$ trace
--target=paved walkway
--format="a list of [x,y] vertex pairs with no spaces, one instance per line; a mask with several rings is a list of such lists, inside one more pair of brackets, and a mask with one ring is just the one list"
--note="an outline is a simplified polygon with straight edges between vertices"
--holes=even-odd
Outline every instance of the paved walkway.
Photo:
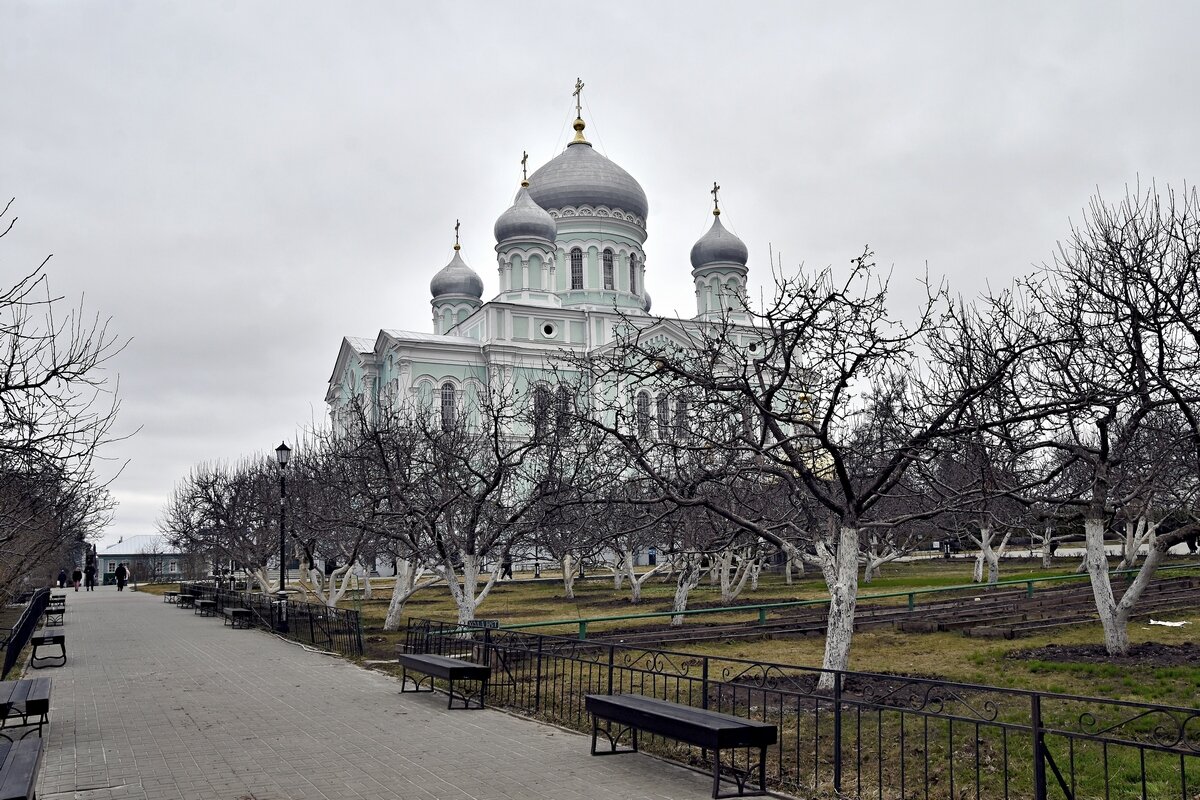
[[154,596],[102,586],[92,593],[68,591],[65,627],[69,659],[66,667],[33,673],[53,677],[51,723],[38,796],[44,800],[282,800],[384,798],[459,800],[688,798],[708,798],[711,786],[706,776],[641,755],[589,757],[589,738],[494,711],[446,711],[444,695],[398,694],[398,680],[292,645],[261,631],[233,630],[217,619],[198,617]]

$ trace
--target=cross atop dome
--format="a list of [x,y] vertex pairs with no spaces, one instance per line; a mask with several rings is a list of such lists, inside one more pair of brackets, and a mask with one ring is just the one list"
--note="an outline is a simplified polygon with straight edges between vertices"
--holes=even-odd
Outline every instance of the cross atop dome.
[[576,106],[577,116],[574,122],[573,127],[576,132],[575,138],[572,143],[588,143],[583,134],[586,125],[582,119],[581,113],[582,93],[585,84],[577,77],[573,95],[576,99]]

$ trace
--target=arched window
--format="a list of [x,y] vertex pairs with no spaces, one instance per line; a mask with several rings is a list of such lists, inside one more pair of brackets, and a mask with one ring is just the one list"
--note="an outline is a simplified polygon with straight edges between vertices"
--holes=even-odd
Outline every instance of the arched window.
[[541,438],[546,432],[546,428],[550,407],[550,396],[548,388],[543,385],[539,385],[534,388],[533,401],[533,418],[534,437]]
[[641,438],[645,438],[649,437],[651,428],[650,423],[650,398],[648,392],[642,391],[637,394],[636,399],[636,419],[637,435]]
[[571,289],[582,289],[584,285],[583,262],[583,253],[581,249],[577,247],[570,250],[571,272]]
[[441,421],[443,430],[450,430],[455,427],[457,420],[457,395],[455,386],[451,383],[447,382],[442,385],[441,390]]
[[559,433],[569,430],[573,408],[571,393],[568,387],[564,385],[560,385],[557,390],[556,395],[556,423]]
[[637,287],[637,257],[636,253],[631,253],[629,259],[629,292],[636,294],[638,290]]
[[668,396],[664,394],[658,398],[656,406],[657,416],[657,425],[659,438],[664,440],[668,438],[670,434],[671,419],[670,400]]
[[676,399],[675,418],[676,437],[685,442],[690,436],[691,431],[690,424],[690,397],[687,393],[683,393]]
[[605,249],[603,252],[603,288],[607,290],[614,290],[614,255],[612,249]]

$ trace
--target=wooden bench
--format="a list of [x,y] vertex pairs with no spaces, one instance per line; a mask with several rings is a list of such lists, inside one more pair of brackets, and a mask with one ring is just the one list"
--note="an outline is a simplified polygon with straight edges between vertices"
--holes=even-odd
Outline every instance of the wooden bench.
[[194,614],[202,616],[213,616],[216,612],[216,601],[209,599],[196,599],[194,602]]
[[2,731],[9,728],[30,728],[20,738],[27,736],[32,733],[35,725],[39,738],[42,734],[42,729],[49,721],[51,678],[34,678],[0,682],[0,737],[9,741],[15,738]]
[[249,628],[253,627],[253,620],[249,609],[240,607],[227,607],[221,611],[225,624],[231,625],[234,629],[241,628]]
[[32,800],[36,797],[35,786],[44,752],[43,741],[39,739],[11,741],[0,741],[0,800]]
[[[477,700],[476,708],[484,708],[488,683],[490,675],[490,667],[458,659],[429,654],[400,654],[397,659],[402,666],[401,693],[407,691],[405,687],[408,680],[412,680],[415,692],[421,691],[420,686],[426,681],[408,677],[408,670],[428,676],[429,692],[434,691],[433,684],[434,677],[448,681],[448,709],[452,709],[456,697],[463,701],[463,708],[471,708],[472,698]],[[465,681],[477,683],[477,690],[473,692],[455,691],[455,681],[461,682]]]
[[176,603],[180,592],[174,591],[165,591],[163,596],[165,603]]
[[[60,667],[65,665],[67,659],[65,647],[65,634],[48,634],[35,635],[29,638],[33,648],[30,659],[30,666],[35,669],[39,669],[47,667]],[[42,656],[38,655],[39,648],[57,647],[59,651],[56,655]]]
[[193,607],[195,596],[189,593],[184,593],[180,592],[177,599],[177,604],[179,608],[189,608]]
[[[712,751],[713,798],[735,796],[719,794],[722,771],[729,774],[738,786],[737,796],[765,796],[765,764],[767,747],[777,742],[778,732],[776,725],[638,695],[587,695],[585,701],[586,709],[592,717],[592,755],[605,755],[638,751],[638,731],[673,739]],[[758,748],[757,791],[746,792],[747,784],[755,771],[751,768],[743,770],[730,765],[722,766],[720,755],[721,749],[742,748]],[[596,745],[600,719],[606,721],[604,733],[610,744],[610,752],[597,752]],[[631,732],[632,749],[617,750],[617,742],[625,732]],[[612,730],[612,722],[619,726],[615,735]]]
[[66,595],[52,595],[50,600],[43,613],[44,626],[60,626],[64,624],[65,607],[66,599]]

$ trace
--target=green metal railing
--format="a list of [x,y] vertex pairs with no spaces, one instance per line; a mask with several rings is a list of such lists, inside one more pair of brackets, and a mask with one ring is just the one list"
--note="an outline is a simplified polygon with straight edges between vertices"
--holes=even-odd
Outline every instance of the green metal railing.
[[[503,624],[500,628],[510,630],[578,625],[578,639],[586,640],[589,624],[595,623],[668,617],[724,614],[757,611],[759,624],[765,624],[770,610],[826,605],[830,602],[829,597],[810,600],[790,601],[677,611],[661,611],[591,617],[587,618]],[[1085,573],[1031,578],[1014,579],[988,584],[966,584],[859,596],[857,600],[875,600],[906,597],[908,610],[915,610],[917,596],[954,592],[992,590],[1000,587],[1025,585],[1027,597],[1034,597],[1036,584],[1089,579]],[[1156,572],[1200,568],[1200,562],[1159,567]],[[1111,570],[1109,575],[1136,574],[1138,569]]]

